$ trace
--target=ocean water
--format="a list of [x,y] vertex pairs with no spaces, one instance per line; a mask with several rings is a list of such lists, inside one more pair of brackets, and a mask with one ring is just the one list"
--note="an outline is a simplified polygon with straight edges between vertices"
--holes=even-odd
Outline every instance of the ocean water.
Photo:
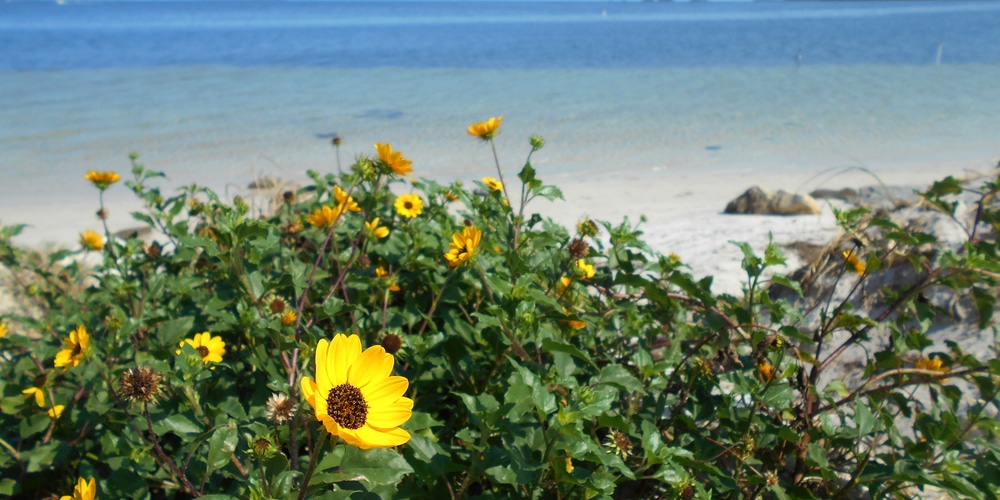
[[492,163],[487,149],[464,133],[467,123],[502,114],[505,122],[498,143],[501,159],[510,170],[518,168],[533,132],[549,142],[532,160],[543,173],[612,175],[620,171],[676,171],[723,172],[729,169],[811,172],[852,165],[879,168],[982,165],[1000,156],[1000,2],[725,3],[469,2],[139,2],[84,3],[12,2],[0,4],[0,198],[0,209],[58,199],[79,199],[92,194],[79,178],[88,169],[128,170],[127,153],[136,151],[150,168],[167,171],[171,184],[245,185],[255,173],[300,179],[306,169],[334,171],[338,161],[327,137],[335,132],[345,139],[339,155],[345,167],[357,153],[373,154],[372,143],[389,141],[413,160],[416,175],[445,180],[483,176]]

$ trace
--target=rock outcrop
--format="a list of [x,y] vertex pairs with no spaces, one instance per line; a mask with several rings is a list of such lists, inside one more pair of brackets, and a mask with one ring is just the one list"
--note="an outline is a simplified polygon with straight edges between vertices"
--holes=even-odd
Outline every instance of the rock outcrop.
[[808,195],[793,193],[781,190],[775,192],[759,186],[753,186],[741,195],[728,203],[724,211],[728,214],[753,214],[776,215],[787,215],[818,214],[822,211],[815,199]]

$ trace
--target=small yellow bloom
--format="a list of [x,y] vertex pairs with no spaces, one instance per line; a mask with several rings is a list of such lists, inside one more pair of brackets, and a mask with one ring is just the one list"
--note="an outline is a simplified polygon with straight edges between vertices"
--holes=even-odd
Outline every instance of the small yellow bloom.
[[395,358],[381,346],[372,346],[362,352],[361,339],[356,335],[337,334],[332,341],[319,340],[315,354],[315,380],[304,376],[300,385],[303,398],[314,410],[316,418],[331,435],[339,436],[348,444],[364,449],[393,447],[409,442],[410,434],[399,427],[412,416],[413,400],[404,396],[408,386],[408,379],[398,376],[391,376]]
[[[186,343],[196,349],[202,358],[203,363],[207,364],[211,362],[217,363],[222,361],[222,357],[225,353],[225,342],[219,337],[212,337],[209,332],[204,332],[195,335],[194,339],[186,339],[179,342],[182,347]],[[176,354],[180,354],[182,350],[178,349]]]
[[458,200],[459,199],[458,195],[451,191],[444,192],[444,196],[447,202],[453,202]]
[[934,371],[938,371],[942,372],[947,371],[947,368],[943,367],[941,359],[937,357],[930,358],[926,357],[921,357],[915,361],[915,367],[918,369]]
[[585,278],[593,278],[595,275],[595,270],[593,265],[589,264],[585,261],[583,259],[575,260],[575,267],[574,271],[576,275]]
[[482,234],[475,226],[466,226],[461,233],[454,233],[452,240],[449,244],[450,248],[445,257],[449,264],[449,267],[454,267],[462,264],[472,259],[481,240]]
[[43,388],[35,387],[31,387],[22,391],[25,397],[30,397],[34,396],[36,404],[41,408],[45,408],[45,393]]
[[65,495],[60,498],[60,500],[95,500],[97,490],[95,478],[91,478],[89,482],[80,477],[76,486],[75,487],[72,495]]
[[332,208],[328,206],[323,206],[318,208],[309,215],[307,216],[307,220],[311,225],[322,228],[328,228],[338,219],[342,212],[342,210]]
[[5,337],[8,333],[8,327],[6,322],[0,322],[0,338],[1,338]]
[[360,208],[353,198],[347,195],[348,194],[338,186],[334,186],[334,192],[335,198],[338,204],[337,210],[342,213],[343,211],[359,212]]
[[859,258],[858,255],[851,251],[847,250],[842,252],[846,261],[852,268],[856,273],[860,275],[864,275],[866,271],[866,263]]
[[61,415],[65,408],[65,405],[56,405],[51,408],[47,412],[50,417],[54,420],[59,419]]
[[490,190],[497,191],[501,191],[503,188],[503,183],[497,179],[488,176],[483,178],[482,177],[482,181]]
[[120,180],[120,176],[117,172],[109,171],[99,172],[91,170],[85,174],[84,179],[90,181],[97,187],[102,190],[106,189],[110,185]]
[[421,198],[415,194],[410,193],[401,195],[397,198],[394,204],[397,214],[406,218],[414,218],[418,216],[422,213],[423,202]]
[[763,361],[757,366],[758,374],[762,381],[767,382],[771,380],[775,376],[775,371],[774,367],[767,360]]
[[281,323],[286,326],[290,326],[295,324],[297,317],[295,311],[286,311],[281,317]]
[[494,138],[501,124],[503,118],[502,115],[497,117],[491,117],[486,121],[470,124],[467,130],[469,134],[484,140],[490,140]]
[[583,321],[577,320],[566,320],[566,324],[572,328],[577,330],[585,328],[587,325],[587,323]]
[[85,248],[94,251],[98,251],[104,248],[105,241],[103,237],[97,232],[90,230],[81,232],[79,242]]
[[402,176],[412,172],[411,160],[404,158],[400,151],[393,151],[391,144],[376,143],[375,148],[377,152],[379,160],[386,164],[396,174]]
[[379,227],[380,218],[376,217],[370,222],[366,222],[365,224],[368,230],[377,238],[386,238],[389,234],[389,229],[386,227]]
[[575,469],[572,463],[572,461],[570,457],[566,457],[565,460],[565,468],[567,473],[572,473]]
[[89,335],[84,325],[80,325],[77,329],[72,331],[63,348],[57,353],[54,363],[55,367],[64,367],[68,368],[78,366],[87,352],[89,347]]
[[572,283],[572,278],[564,276],[560,278],[559,284],[557,288],[559,293],[562,294],[566,290],[567,290]]

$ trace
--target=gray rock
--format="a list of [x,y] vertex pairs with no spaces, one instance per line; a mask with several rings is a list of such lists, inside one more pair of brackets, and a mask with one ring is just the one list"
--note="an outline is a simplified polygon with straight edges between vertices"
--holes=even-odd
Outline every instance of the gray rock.
[[740,196],[728,203],[723,213],[730,214],[751,214],[784,215],[818,214],[822,211],[815,199],[808,195],[792,193],[782,190],[776,192],[757,186],[753,186]]

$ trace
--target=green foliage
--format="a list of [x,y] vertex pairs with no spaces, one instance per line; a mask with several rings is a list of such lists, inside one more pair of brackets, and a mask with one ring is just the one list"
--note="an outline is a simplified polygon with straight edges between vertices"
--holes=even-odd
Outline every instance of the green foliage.
[[[573,231],[524,211],[533,198],[561,199],[561,192],[538,179],[529,156],[518,176],[521,196],[507,203],[507,190],[472,191],[423,179],[411,186],[424,202],[421,216],[398,216],[389,186],[399,182],[380,160],[360,158],[352,173],[338,176],[309,172],[314,183],[288,194],[274,212],[258,218],[244,200],[225,202],[209,190],[193,185],[168,198],[150,184],[163,174],[148,170],[133,157],[133,179],[126,184],[147,206],[132,216],[158,232],[162,245],[108,237],[98,264],[88,269],[65,250],[44,256],[9,244],[24,226],[0,227],[0,260],[13,278],[13,290],[37,308],[2,317],[12,331],[0,340],[5,370],[0,378],[0,494],[31,498],[70,493],[78,477],[95,478],[101,498],[436,498],[832,498],[867,490],[876,498],[901,498],[930,485],[967,498],[995,498],[1000,482],[997,411],[1000,369],[996,353],[965,353],[956,345],[913,362],[909,353],[931,348],[926,326],[940,313],[919,299],[933,285],[974,300],[982,327],[992,325],[1000,263],[995,239],[1000,217],[993,202],[997,181],[986,182],[964,247],[931,255],[920,249],[936,240],[860,209],[837,213],[846,232],[867,242],[863,273],[840,272],[859,286],[898,262],[910,262],[918,278],[901,288],[887,289],[877,316],[853,308],[849,300],[823,305],[818,325],[807,322],[808,311],[764,288],[766,271],[785,262],[779,247],[772,242],[761,256],[739,242],[748,279],[743,298],[713,295],[710,278],[696,282],[678,259],[652,253],[632,224],[584,221]],[[300,379],[312,375],[315,346],[338,332],[358,334],[366,347],[400,339],[394,372],[408,379],[414,413],[403,426],[412,438],[399,448],[363,450],[341,443],[333,446],[300,393]],[[876,337],[894,340],[868,358],[860,383],[821,378],[846,348]],[[472,260],[451,266],[446,258],[455,234],[472,225],[483,233]],[[967,190],[950,177],[923,195],[933,206],[955,217],[955,196]],[[314,227],[307,217],[322,206],[337,207],[336,185],[358,203],[329,226]],[[226,343],[221,363],[204,361],[211,348],[185,341],[204,331]],[[274,395],[288,396],[298,411],[288,420],[275,418]],[[776,274],[771,280],[804,298],[809,292],[794,279]],[[89,334],[89,346],[76,350],[67,339],[81,325]],[[390,234],[382,238],[364,224],[377,217]],[[26,391],[34,386],[45,395],[40,407]],[[54,367],[58,352],[79,364]],[[929,404],[917,403],[914,389],[930,393]],[[532,154],[544,143],[532,138]]]

